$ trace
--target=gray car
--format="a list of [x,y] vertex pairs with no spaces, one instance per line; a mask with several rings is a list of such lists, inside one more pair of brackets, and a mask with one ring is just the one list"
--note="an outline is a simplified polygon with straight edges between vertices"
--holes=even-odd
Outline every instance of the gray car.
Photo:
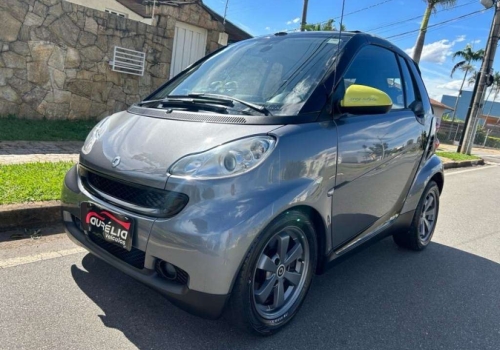
[[62,197],[62,215],[68,235],[75,242],[118,269],[160,292],[175,304],[191,313],[209,318],[217,318],[225,312],[234,323],[245,329],[263,334],[272,334],[288,323],[296,314],[305,298],[313,277],[370,243],[390,235],[399,246],[420,251],[429,244],[435,228],[444,181],[442,162],[435,154],[436,125],[429,99],[417,66],[405,53],[385,40],[358,32],[307,32],[303,33],[279,33],[230,45],[200,60],[166,83],[145,100],[100,122],[89,135],[82,149],[79,163],[66,174]]

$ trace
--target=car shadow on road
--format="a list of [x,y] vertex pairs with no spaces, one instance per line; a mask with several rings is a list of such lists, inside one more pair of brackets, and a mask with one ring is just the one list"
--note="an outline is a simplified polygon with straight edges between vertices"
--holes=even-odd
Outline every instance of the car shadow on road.
[[335,267],[326,274],[316,277],[305,303],[294,321],[275,336],[264,338],[243,334],[223,320],[209,321],[192,316],[176,308],[160,295],[89,254],[81,261],[85,270],[72,265],[72,275],[79,288],[103,310],[104,315],[100,316],[105,326],[121,331],[139,349],[183,348],[224,349],[276,348],[287,349],[322,348],[361,349],[497,349],[500,342],[500,264],[466,252],[435,243],[420,253],[406,251],[397,247],[390,238],[384,240]]

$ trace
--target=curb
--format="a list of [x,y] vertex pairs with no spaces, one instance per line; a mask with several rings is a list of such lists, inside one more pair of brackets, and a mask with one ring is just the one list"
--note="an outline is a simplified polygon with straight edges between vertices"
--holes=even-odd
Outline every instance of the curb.
[[456,168],[469,167],[482,165],[486,165],[484,159],[479,159],[477,160],[462,161],[456,162],[454,161],[443,163],[444,169],[451,169]]
[[39,202],[5,205],[0,205],[0,232],[7,231],[20,227],[25,228],[37,228],[61,222],[61,205],[59,201],[50,201],[46,202]]

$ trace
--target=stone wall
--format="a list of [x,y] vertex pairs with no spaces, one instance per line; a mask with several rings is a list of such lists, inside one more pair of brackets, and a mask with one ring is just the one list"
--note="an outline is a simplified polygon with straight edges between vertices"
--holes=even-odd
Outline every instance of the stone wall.
[[[156,26],[152,26],[60,0],[0,0],[0,116],[15,115],[22,118],[73,119],[101,118],[124,109],[143,98],[168,79],[172,53],[175,19],[168,13],[158,17]],[[146,73],[143,77],[113,72],[109,64],[115,46],[146,52]],[[177,8],[178,19],[193,23],[195,18],[203,18],[205,28],[210,29],[206,52],[219,48],[217,43],[219,23],[208,19],[197,10],[195,4],[192,9],[185,6]],[[182,8],[194,13],[182,12]]]

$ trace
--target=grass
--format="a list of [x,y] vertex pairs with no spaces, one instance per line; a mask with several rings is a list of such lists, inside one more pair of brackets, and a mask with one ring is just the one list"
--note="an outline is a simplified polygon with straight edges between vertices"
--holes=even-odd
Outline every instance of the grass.
[[57,163],[33,163],[9,165],[0,165],[0,205],[7,204],[41,201],[56,200],[60,199],[61,190],[65,174],[73,164],[72,162],[59,162]]
[[6,118],[0,118],[0,141],[84,141],[86,137],[97,121],[93,120],[78,121],[62,120],[32,120],[20,119],[10,116]]
[[470,155],[453,152],[436,152],[436,154],[440,157],[446,158],[450,159],[454,161],[459,161],[476,160],[481,158],[473,155]]

